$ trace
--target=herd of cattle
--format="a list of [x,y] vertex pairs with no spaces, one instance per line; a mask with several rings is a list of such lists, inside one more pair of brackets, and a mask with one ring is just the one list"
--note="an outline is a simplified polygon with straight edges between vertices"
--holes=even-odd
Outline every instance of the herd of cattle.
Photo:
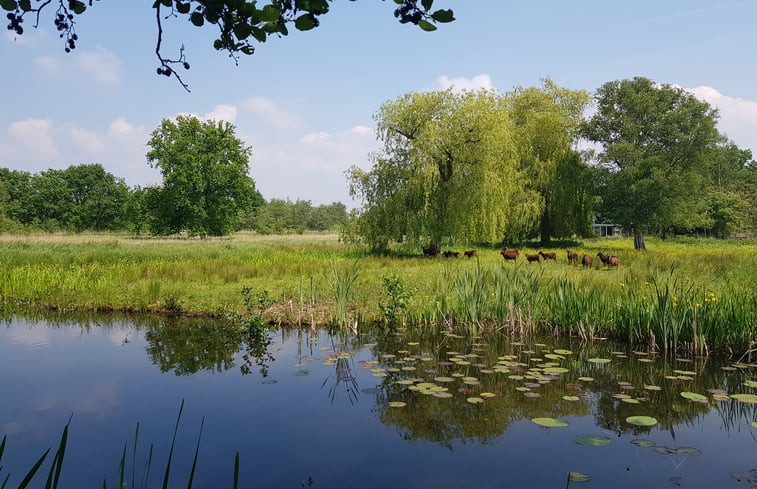
[[[523,253],[528,263],[535,262],[541,263],[542,260],[552,260],[557,261],[557,252],[548,252],[540,251],[534,254]],[[442,252],[438,246],[430,246],[423,249],[423,255],[434,257],[440,254],[446,258],[460,258],[460,252],[454,251],[446,251]],[[599,252],[597,255],[603,264],[609,267],[619,267],[620,261],[616,255]],[[514,261],[518,259],[520,255],[519,249],[503,248],[500,252],[505,261]],[[567,253],[567,260],[569,264],[577,264],[579,260],[579,255],[568,248]],[[587,254],[583,254],[581,258],[581,264],[585,267],[589,268],[593,267],[593,257]],[[477,250],[468,250],[463,252],[464,257],[471,258],[478,255]]]

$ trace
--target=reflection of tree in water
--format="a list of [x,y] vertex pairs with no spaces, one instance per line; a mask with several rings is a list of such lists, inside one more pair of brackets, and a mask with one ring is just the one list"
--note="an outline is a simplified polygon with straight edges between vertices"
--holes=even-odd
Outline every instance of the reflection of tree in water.
[[333,350],[331,354],[335,356],[334,371],[324,381],[321,387],[323,388],[333,376],[333,382],[330,386],[328,391],[331,402],[333,404],[341,386],[344,390],[351,405],[357,402],[359,389],[357,378],[354,374],[354,360],[343,342],[339,342],[333,345]]
[[158,365],[162,372],[174,371],[176,375],[190,375],[202,370],[221,372],[234,367],[234,357],[240,347],[240,335],[238,327],[232,324],[210,320],[203,321],[168,318],[164,321],[147,325],[145,336],[148,342],[147,353],[154,364]]
[[245,351],[242,357],[243,363],[240,368],[242,375],[250,374],[255,366],[259,367],[260,375],[264,378],[268,376],[269,364],[275,360],[274,355],[268,350],[273,340],[272,335],[267,332],[256,329],[252,329],[244,334],[244,345]]

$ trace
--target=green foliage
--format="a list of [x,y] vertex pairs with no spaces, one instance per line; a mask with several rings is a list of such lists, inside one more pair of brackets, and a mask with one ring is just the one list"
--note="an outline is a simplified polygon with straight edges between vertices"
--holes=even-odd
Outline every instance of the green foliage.
[[616,222],[633,230],[636,237],[636,249],[644,249],[643,234],[651,230],[662,229],[683,220],[695,220],[699,211],[698,200],[706,185],[703,173],[708,156],[723,139],[715,127],[717,111],[680,88],[657,84],[648,79],[638,77],[633,79],[609,82],[599,88],[596,95],[597,111],[583,127],[583,133],[586,138],[603,146],[598,159],[607,166],[608,171],[605,188],[601,189],[605,213]]
[[356,260],[349,264],[337,264],[337,260],[332,260],[332,273],[330,279],[333,288],[336,307],[336,323],[341,327],[347,326],[349,322],[349,305],[355,284],[359,276],[359,262]]
[[248,286],[244,286],[241,291],[247,316],[246,322],[247,328],[250,333],[260,333],[268,330],[269,324],[264,316],[264,312],[272,305],[273,301],[270,300],[268,291],[264,290],[255,296],[252,288]]
[[230,123],[209,121],[201,122],[196,117],[178,116],[175,122],[164,118],[159,128],[154,131],[148,144],[152,149],[146,154],[150,164],[160,170],[163,176],[163,186],[148,194],[147,203],[153,217],[152,231],[158,234],[173,234],[185,231],[192,235],[226,235],[234,230],[240,213],[250,209],[255,193],[254,181],[248,176],[251,149],[244,146],[234,133],[234,127]]
[[405,317],[409,301],[412,295],[405,287],[400,279],[397,275],[386,277],[382,277],[382,282],[389,300],[387,304],[379,303],[379,309],[382,315],[385,324],[391,326],[399,324],[404,325]]
[[307,230],[312,231],[319,231],[336,230],[348,220],[346,206],[340,202],[334,202],[330,204],[313,207],[310,201],[297,199],[294,203],[290,200],[272,199],[268,203],[264,202],[257,208],[253,217],[245,222],[245,226],[249,229],[253,229],[262,234],[277,234],[294,232],[301,233]]

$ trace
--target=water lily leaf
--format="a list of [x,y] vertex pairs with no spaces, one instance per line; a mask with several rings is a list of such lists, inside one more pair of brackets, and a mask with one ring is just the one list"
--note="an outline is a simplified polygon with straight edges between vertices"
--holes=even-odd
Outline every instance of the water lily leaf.
[[656,447],[652,447],[652,450],[657,453],[665,455],[669,455],[676,454],[676,450],[668,447],[660,446],[654,446]]
[[680,393],[681,396],[692,401],[699,402],[705,402],[705,404],[708,400],[706,396],[697,393],[685,391]]
[[448,392],[438,391],[434,391],[436,392],[432,392],[432,394],[434,397],[441,398],[450,398],[454,395]]
[[295,367],[303,367],[307,364],[305,363],[297,363],[292,365]]
[[576,396],[565,395],[561,398],[567,401],[575,402],[580,400],[581,399],[577,396]]
[[593,435],[585,434],[583,435],[578,435],[573,438],[573,442],[580,445],[595,446],[605,446],[611,442],[611,438],[601,435]]
[[663,389],[659,386],[653,385],[644,385],[644,389],[646,390],[653,391],[660,391]]
[[479,397],[470,397],[466,399],[467,402],[473,404],[483,403],[484,401],[485,400]]
[[658,421],[655,418],[647,416],[631,416],[626,418],[626,422],[633,425],[645,427],[649,427],[657,425]]
[[483,392],[479,394],[480,397],[485,398],[491,398],[496,397],[496,394],[491,392]]
[[639,404],[640,402],[639,400],[632,398],[624,398],[626,399],[621,399],[621,401],[626,403],[633,404]]
[[568,423],[564,421],[553,418],[545,417],[538,417],[530,420],[535,424],[546,427],[567,427]]
[[641,439],[635,439],[631,441],[631,445],[632,444],[639,447],[652,447],[657,446],[655,442],[651,440]]
[[588,482],[592,479],[588,475],[580,472],[574,472],[572,471],[568,473],[568,478],[570,482],[575,483],[581,483]]
[[751,424],[751,425],[753,428],[757,428],[757,421],[753,421]]
[[654,360],[653,360],[649,358],[641,358],[640,357],[639,362],[648,363],[654,363]]
[[730,474],[732,478],[736,479],[738,482],[742,482],[753,485],[757,483],[757,469],[752,469],[748,472],[740,473],[735,472]]
[[745,386],[753,388],[757,388],[757,381],[749,380],[747,381],[745,381],[744,384]]
[[538,393],[529,391],[523,393],[524,397],[531,398],[537,398],[542,396]]
[[554,353],[562,355],[570,355],[574,353],[570,350],[564,349],[556,349],[555,348]]
[[696,375],[696,372],[687,370],[679,370],[677,369],[673,371],[673,372],[680,375],[691,376]]
[[594,378],[590,377],[579,377],[578,380],[584,382],[590,382],[594,381]]
[[730,396],[730,397],[744,403],[755,404],[757,404],[757,395],[751,394],[734,394]]
[[702,453],[702,451],[696,448],[692,447],[680,447],[675,450],[675,453],[690,456],[700,456]]
[[589,358],[587,361],[591,363],[598,364],[603,364],[608,363],[612,360],[605,358]]
[[382,353],[381,358],[386,359],[392,359],[396,358],[396,355],[392,354],[383,354]]
[[569,369],[561,367],[548,367],[543,370],[544,373],[552,374],[556,374],[565,373],[569,372]]
[[565,359],[565,357],[561,355],[552,353],[548,353],[550,354],[545,354],[544,357],[551,360],[556,360]]
[[308,370],[301,370],[296,372],[292,375],[299,376],[306,376],[310,374],[310,371]]
[[454,378],[444,376],[434,377],[434,381],[439,382],[445,383],[454,381]]
[[409,379],[404,379],[396,381],[397,384],[402,385],[412,385],[414,384],[413,380]]
[[570,483],[583,483],[591,481],[591,479],[589,475],[579,472],[572,471],[568,473],[568,478]]
[[397,401],[392,401],[388,403],[389,407],[396,408],[401,408],[406,407],[407,404],[405,402]]
[[268,380],[263,380],[261,383],[265,385],[272,385],[278,383],[278,380],[272,379],[266,379]]

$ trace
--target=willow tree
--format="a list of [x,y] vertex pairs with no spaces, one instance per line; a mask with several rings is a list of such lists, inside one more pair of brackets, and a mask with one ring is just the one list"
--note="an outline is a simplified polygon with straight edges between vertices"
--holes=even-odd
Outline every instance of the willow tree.
[[573,234],[585,234],[590,226],[591,196],[586,175],[588,168],[574,149],[584,112],[590,101],[589,93],[584,90],[574,90],[558,87],[551,79],[544,79],[541,87],[518,88],[506,96],[506,103],[514,126],[520,169],[528,174],[528,181],[531,189],[539,194],[540,216],[538,225],[542,245],[548,244],[552,236],[569,236]]
[[358,223],[358,233],[374,248],[384,247],[392,240],[408,239],[437,246],[445,239],[472,242],[492,242],[520,239],[538,216],[538,196],[526,186],[527,175],[519,167],[512,123],[502,97],[495,92],[482,90],[457,93],[448,90],[422,93],[411,93],[383,104],[376,116],[378,138],[383,144],[383,148],[371,156],[373,165],[369,172],[353,166],[348,172],[351,196],[362,200],[364,205]]

